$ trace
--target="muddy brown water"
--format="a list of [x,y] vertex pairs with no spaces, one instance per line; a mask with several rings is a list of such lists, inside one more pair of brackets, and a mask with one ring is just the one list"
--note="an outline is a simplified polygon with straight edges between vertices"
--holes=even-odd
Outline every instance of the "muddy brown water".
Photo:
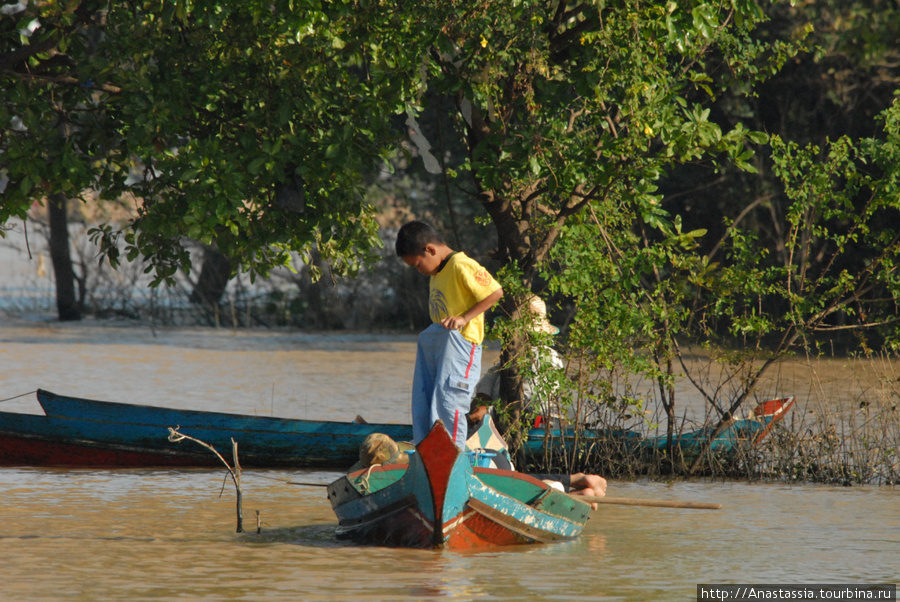
[[[75,470],[70,469],[0,468],[0,570],[4,599],[140,600],[166,597],[193,600],[396,600],[403,599],[516,600],[521,599],[694,600],[697,583],[900,583],[900,492],[891,487],[840,487],[709,482],[610,482],[609,495],[716,502],[725,506],[717,512],[603,505],[594,513],[583,535],[575,542],[468,553],[400,550],[349,545],[334,538],[335,520],[322,487],[288,485],[285,480],[325,484],[337,476],[336,472],[255,470],[243,472],[245,534],[235,533],[234,491],[223,470]],[[415,349],[415,337],[214,330],[152,331],[148,328],[0,320],[0,400],[43,388],[63,394],[134,403],[312,419],[351,420],[359,413],[371,421],[408,422],[408,395]],[[4,411],[41,412],[33,394],[0,403]],[[811,383],[801,394],[811,396],[821,385]],[[254,532],[258,510],[262,533]]]

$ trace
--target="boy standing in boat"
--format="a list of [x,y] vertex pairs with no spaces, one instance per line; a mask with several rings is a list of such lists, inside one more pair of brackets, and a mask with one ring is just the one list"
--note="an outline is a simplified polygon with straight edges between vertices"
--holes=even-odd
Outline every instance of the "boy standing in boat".
[[429,312],[433,323],[419,335],[412,393],[412,418],[414,442],[418,443],[427,435],[436,420],[441,419],[459,448],[464,449],[467,436],[466,416],[475,387],[481,375],[481,357],[484,334],[484,313],[502,297],[503,291],[499,284],[483,266],[463,253],[453,251],[429,224],[413,220],[399,230],[395,252],[408,265],[429,276]]

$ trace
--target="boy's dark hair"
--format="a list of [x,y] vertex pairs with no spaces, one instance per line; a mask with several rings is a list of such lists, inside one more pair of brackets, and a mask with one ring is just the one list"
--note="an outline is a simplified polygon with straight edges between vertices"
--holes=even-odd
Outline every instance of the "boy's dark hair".
[[442,238],[434,228],[429,224],[419,221],[411,221],[402,226],[398,233],[396,243],[396,253],[398,257],[416,256],[424,254],[426,245],[431,244],[445,244]]

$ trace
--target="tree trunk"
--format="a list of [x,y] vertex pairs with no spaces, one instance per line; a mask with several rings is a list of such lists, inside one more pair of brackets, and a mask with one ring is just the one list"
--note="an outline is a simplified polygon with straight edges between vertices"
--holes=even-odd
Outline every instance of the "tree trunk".
[[52,196],[48,201],[48,210],[50,230],[49,250],[54,271],[56,286],[56,295],[58,316],[60,321],[74,321],[82,319],[82,310],[76,296],[74,271],[71,258],[69,239],[67,212],[67,201],[66,196],[60,193]]
[[217,307],[225,292],[231,276],[231,261],[214,247],[206,247],[203,262],[198,280],[189,298],[190,303],[201,304],[208,307]]
[[[500,364],[505,367],[500,371],[500,396],[506,407],[504,414],[509,422],[501,421],[500,427],[503,435],[512,452],[516,455],[516,461],[520,464],[524,461],[523,452],[523,424],[522,420],[524,389],[523,377],[515,359],[527,351],[527,342],[523,333],[514,333],[510,339],[505,341],[500,358]],[[504,296],[501,302],[501,308],[506,315],[515,316],[518,309],[518,302],[512,295]]]
[[[671,380],[667,381],[662,378],[658,378],[658,385],[661,402],[665,412],[667,421],[666,428],[666,457],[668,461],[668,466],[664,467],[669,474],[674,473],[677,466],[681,465],[682,459],[680,446],[675,445],[676,428],[675,399],[675,390]],[[670,360],[666,363],[667,375],[672,376],[672,365]]]
[[516,365],[513,359],[523,349],[520,335],[516,335],[512,340],[508,340],[501,352],[500,360],[503,367],[500,373],[500,396],[508,411],[504,413],[508,422],[501,420],[500,429],[510,449],[514,454],[518,465],[524,465],[524,444],[527,431],[522,419],[524,390],[522,374]]
[[[528,351],[528,341],[523,333],[513,333],[510,339],[505,341],[500,358],[502,369],[500,373],[500,396],[506,407],[505,420],[501,419],[500,429],[512,453],[516,454],[516,460],[520,465],[523,461],[524,425],[522,420],[524,389],[523,377],[514,359]],[[523,284],[529,290],[534,283],[534,265],[526,241],[527,234],[523,224],[516,222],[512,217],[508,203],[491,202],[485,203],[485,207],[491,215],[498,233],[499,256],[502,263],[507,264],[514,263],[520,267]],[[518,316],[521,299],[511,294],[505,294],[500,303],[500,308],[503,314],[514,318]],[[498,199],[496,195],[490,194],[490,199]]]

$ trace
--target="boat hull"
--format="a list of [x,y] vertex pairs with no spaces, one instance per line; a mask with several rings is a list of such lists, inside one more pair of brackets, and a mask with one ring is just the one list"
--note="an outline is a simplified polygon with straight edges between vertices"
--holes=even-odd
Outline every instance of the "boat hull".
[[215,466],[212,462],[204,458],[191,457],[180,454],[164,454],[106,446],[95,446],[88,443],[67,443],[0,433],[0,466],[92,467],[106,468],[117,467],[192,467]]
[[[614,442],[623,452],[651,454],[663,453],[669,448],[667,435],[644,437],[634,431],[618,430],[598,430],[586,429],[576,433],[574,429],[537,428],[530,431],[525,444],[527,455],[539,456],[546,447],[571,450],[579,446],[587,447],[598,442]],[[794,404],[794,396],[764,401],[755,407],[748,418],[733,421],[710,443],[709,451],[716,454],[733,454],[758,444],[787,413]],[[685,457],[697,456],[711,434],[711,428],[705,427],[678,435],[674,438],[672,447]]]
[[418,445],[407,466],[399,465],[379,466],[342,477],[329,486],[328,495],[339,521],[338,535],[366,544],[423,548],[475,549],[509,545],[566,541],[579,536],[589,516],[589,506],[527,475],[505,470],[472,467],[467,456],[456,448],[442,423],[437,422],[428,437]]
[[297,420],[199,411],[191,411],[91,400],[64,396],[39,389],[38,398],[47,416],[0,412],[0,465],[120,467],[217,466],[220,462],[213,453],[189,441],[174,443],[168,440],[170,427],[213,446],[224,455],[229,456],[233,440],[238,443],[240,463],[246,468],[287,468],[304,467],[345,469],[358,459],[360,442],[370,433],[380,432],[400,441],[411,438],[411,429],[408,425],[347,423]]

